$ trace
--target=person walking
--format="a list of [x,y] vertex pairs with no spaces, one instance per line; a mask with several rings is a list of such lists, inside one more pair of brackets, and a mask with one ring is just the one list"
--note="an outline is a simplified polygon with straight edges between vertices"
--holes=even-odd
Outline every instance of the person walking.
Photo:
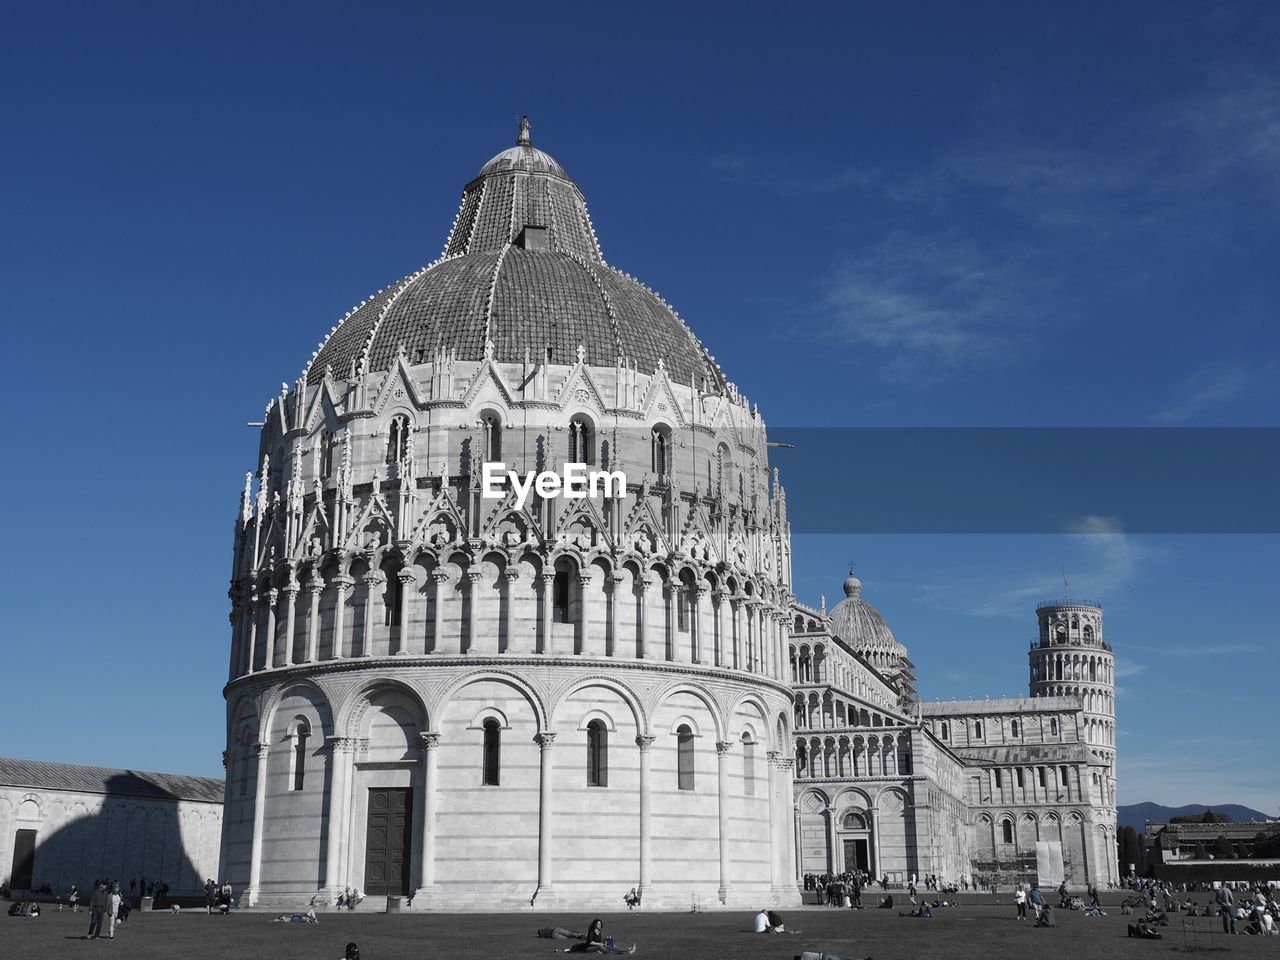
[[1219,914],[1222,919],[1224,934],[1236,934],[1236,913],[1233,898],[1230,890],[1225,883],[1218,890],[1216,899]]
[[116,923],[121,904],[121,896],[119,882],[112,882],[111,888],[107,896],[107,910],[106,914],[107,928],[107,938],[113,938]]
[[100,935],[108,899],[104,881],[96,881],[89,901],[90,923],[87,939],[97,939]]
[[1017,919],[1020,921],[1026,919],[1027,913],[1027,896],[1020,883],[1016,889],[1014,895],[1014,900],[1017,910]]
[[1031,903],[1035,914],[1036,920],[1039,921],[1042,915],[1044,904],[1043,896],[1037,884],[1033,884],[1029,897]]

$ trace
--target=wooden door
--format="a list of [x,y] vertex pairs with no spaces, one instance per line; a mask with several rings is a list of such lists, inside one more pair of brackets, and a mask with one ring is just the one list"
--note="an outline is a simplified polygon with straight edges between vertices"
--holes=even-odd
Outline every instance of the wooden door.
[[412,804],[412,788],[369,788],[366,845],[365,893],[369,895],[403,896],[410,893],[410,871]]

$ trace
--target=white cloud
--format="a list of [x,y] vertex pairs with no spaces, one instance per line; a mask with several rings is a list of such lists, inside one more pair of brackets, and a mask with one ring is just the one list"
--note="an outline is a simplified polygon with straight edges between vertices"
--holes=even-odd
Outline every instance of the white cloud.
[[1258,381],[1252,373],[1239,363],[1195,371],[1183,380],[1163,407],[1152,414],[1149,419],[1155,423],[1163,425],[1182,424],[1195,419],[1212,409],[1244,398],[1254,391]]

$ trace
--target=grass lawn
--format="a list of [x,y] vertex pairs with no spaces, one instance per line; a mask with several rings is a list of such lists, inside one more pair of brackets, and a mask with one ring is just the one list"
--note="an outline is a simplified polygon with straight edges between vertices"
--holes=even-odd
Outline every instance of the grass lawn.
[[[366,901],[363,911],[321,914],[317,925],[273,923],[270,914],[247,912],[217,918],[201,911],[134,913],[131,921],[117,927],[115,940],[84,941],[89,917],[54,910],[37,919],[0,917],[0,956],[32,960],[116,956],[124,960],[255,960],[339,960],[348,941],[358,942],[363,960],[500,960],[504,958],[552,958],[565,942],[536,939],[535,930],[543,926],[586,927],[591,917],[548,913],[494,914],[380,914]],[[1184,954],[1181,918],[1174,919],[1163,941],[1137,941],[1126,938],[1127,918],[1108,905],[1108,917],[1091,919],[1070,911],[1057,911],[1058,928],[1044,930],[1014,919],[1012,906],[983,903],[937,911],[933,920],[898,918],[896,910],[839,910],[811,907],[783,912],[787,925],[802,932],[788,935],[751,935],[749,912],[604,914],[604,930],[621,945],[638,944],[637,957],[694,960],[789,960],[803,949],[826,950],[847,958],[950,960],[1033,957],[1037,960],[1075,960]],[[1280,956],[1280,938],[1218,935],[1210,943],[1215,955],[1224,949],[1235,957]],[[1200,927],[1221,931],[1218,918],[1197,918]]]

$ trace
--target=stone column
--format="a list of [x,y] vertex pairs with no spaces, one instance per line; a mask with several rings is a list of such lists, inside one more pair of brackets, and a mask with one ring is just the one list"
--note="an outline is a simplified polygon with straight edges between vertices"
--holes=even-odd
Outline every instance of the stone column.
[[836,811],[829,806],[824,810],[826,831],[826,843],[828,852],[827,861],[827,871],[833,875],[841,872],[838,867],[837,861],[835,819]]
[[329,749],[329,807],[327,819],[328,830],[326,841],[325,874],[325,887],[333,901],[346,885],[346,878],[341,875],[341,852],[345,835],[349,828],[346,802],[347,794],[348,767],[353,741],[347,738],[332,736],[327,738]]
[[719,590],[711,592],[712,634],[712,643],[713,653],[712,662],[718,667],[723,667],[726,663],[724,644],[724,636],[722,616],[722,609],[723,593]]
[[580,574],[577,578],[578,587],[580,643],[578,652],[584,655],[594,656],[599,655],[599,638],[593,635],[590,612],[593,606],[590,602],[592,579],[591,574]]
[[552,787],[553,765],[552,761],[555,733],[543,731],[535,737],[540,747],[539,849],[538,864],[538,886],[534,896],[550,892],[553,882],[552,873],[553,819],[553,791]]
[[300,590],[300,584],[291,577],[284,589],[286,608],[286,618],[284,636],[282,666],[292,666],[293,660],[293,649],[296,624],[296,598]]
[[419,735],[424,755],[424,771],[422,829],[420,853],[420,885],[414,896],[415,906],[419,897],[424,897],[423,907],[433,891],[435,880],[435,855],[438,761],[440,734],[433,732],[424,732]]
[[[505,603],[502,628],[505,635],[506,651],[524,653],[529,651],[516,649],[519,645],[515,643],[515,595],[516,583],[519,577],[519,569],[507,568],[502,573],[503,588]],[[499,650],[502,650],[500,637]]]
[[640,753],[639,774],[639,892],[643,897],[647,892],[649,884],[651,857],[651,825],[650,764],[651,748],[657,737],[641,735],[635,738]]
[[260,743],[256,745],[257,757],[257,772],[253,827],[251,846],[250,873],[249,886],[244,895],[247,905],[251,907],[255,905],[260,895],[260,880],[264,822],[268,756],[269,752],[268,745]]
[[740,613],[741,601],[732,597],[729,602],[730,608],[730,615],[732,654],[732,668],[739,670],[743,669],[741,633],[740,628]]
[[448,572],[436,568],[431,574],[434,601],[433,622],[432,652],[439,653],[443,651],[444,633],[443,629],[445,601],[445,587],[449,580]]
[[670,660],[678,660],[675,641],[676,625],[676,617],[673,608],[673,601],[676,595],[676,586],[671,582],[666,580],[663,584],[663,594],[665,609],[665,647],[663,659]]
[[543,573],[538,577],[542,585],[541,634],[541,652],[550,656],[555,652],[552,634],[555,573]]
[[608,575],[608,595],[606,599],[608,610],[608,618],[605,641],[605,656],[615,656],[619,654],[619,647],[618,632],[620,589],[622,584],[626,581],[626,577],[615,572]]
[[867,813],[870,829],[873,880],[885,875],[880,856],[879,823],[878,811],[873,808],[868,808]]
[[380,605],[378,601],[379,586],[382,581],[374,570],[370,570],[362,579],[366,589],[365,603],[363,614],[364,625],[360,656],[367,657],[371,655],[374,633],[377,624],[376,610]]
[[409,650],[411,599],[417,583],[411,566],[402,566],[395,574],[400,585],[399,606],[398,617],[399,621],[398,636],[392,653],[398,655],[406,655],[413,651]]
[[262,639],[264,651],[264,669],[269,669],[275,666],[275,648],[278,642],[277,633],[277,621],[276,612],[279,595],[279,591],[272,587],[267,594],[267,621],[265,635]]
[[728,764],[732,743],[727,741],[719,741],[715,744],[717,757],[718,801],[719,867],[719,879],[718,898],[723,905],[727,902],[730,879],[730,849],[731,839],[729,833],[729,779]]
[[768,836],[770,852],[770,882],[772,890],[777,891],[781,883],[779,845],[779,827],[781,812],[779,761],[780,755],[777,751],[767,751],[766,756],[768,775]]
[[324,585],[323,580],[317,572],[309,582],[308,591],[310,598],[310,608],[308,622],[306,657],[307,662],[315,662],[318,658],[318,653],[320,618],[320,606]]
[[706,663],[702,644],[703,637],[701,628],[702,614],[702,600],[705,594],[705,589],[700,585],[695,585],[690,591],[689,601],[690,613],[690,662],[697,664]]
[[650,656],[647,641],[647,616],[648,592],[654,581],[652,577],[642,576],[635,585],[638,600],[636,630],[636,657],[644,660]]
[[784,803],[784,818],[782,826],[781,839],[782,876],[785,883],[788,876],[796,872],[795,864],[799,857],[798,848],[791,845],[791,831],[787,824],[795,819],[796,812],[794,782],[794,771],[796,760],[792,757],[785,757],[782,761],[783,793]]
[[344,574],[340,574],[332,579],[335,591],[334,631],[332,647],[332,655],[334,659],[340,659],[344,657],[345,633],[345,621],[347,594],[354,583],[353,578]]
[[465,645],[459,644],[463,653],[471,653],[476,651],[478,611],[480,596],[478,586],[482,578],[481,571],[468,569],[465,574],[467,582],[467,609]]

